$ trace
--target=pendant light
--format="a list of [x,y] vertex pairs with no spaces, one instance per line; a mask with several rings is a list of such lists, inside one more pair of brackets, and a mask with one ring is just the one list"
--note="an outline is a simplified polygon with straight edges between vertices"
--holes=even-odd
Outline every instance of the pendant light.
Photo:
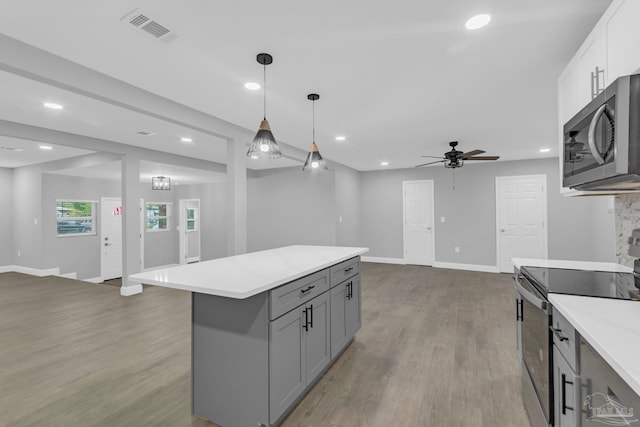
[[328,169],[325,161],[321,155],[315,141],[315,101],[319,99],[319,94],[308,94],[307,99],[312,101],[313,131],[313,139],[312,145],[308,154],[302,170],[306,172],[315,172]]
[[264,117],[249,149],[246,156],[253,158],[267,158],[276,159],[282,156],[280,149],[271,131],[270,125],[266,118],[266,65],[272,64],[273,60],[272,55],[265,53],[261,53],[257,55],[257,62],[263,65],[263,77],[264,99]]

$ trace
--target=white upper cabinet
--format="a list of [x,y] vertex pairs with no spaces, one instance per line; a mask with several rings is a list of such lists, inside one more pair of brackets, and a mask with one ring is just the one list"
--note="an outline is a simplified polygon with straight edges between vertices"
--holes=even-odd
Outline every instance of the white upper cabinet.
[[640,51],[638,48],[640,41],[640,1],[636,0],[627,0],[621,3],[616,1],[612,5],[613,12],[607,20],[605,25],[606,39],[608,82],[613,82],[617,77],[625,75],[634,74],[640,67]]
[[561,126],[576,114],[607,85],[606,73],[606,64],[607,60],[606,45],[601,28],[596,27],[585,41],[559,79],[559,115]]

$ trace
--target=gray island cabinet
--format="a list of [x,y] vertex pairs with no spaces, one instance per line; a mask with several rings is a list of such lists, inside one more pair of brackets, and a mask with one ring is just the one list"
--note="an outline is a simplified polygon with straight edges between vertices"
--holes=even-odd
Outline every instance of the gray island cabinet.
[[192,391],[193,413],[224,427],[277,426],[349,344],[361,325],[360,256],[367,248],[311,246],[291,246],[281,248],[132,275],[130,279],[144,283],[192,291]]

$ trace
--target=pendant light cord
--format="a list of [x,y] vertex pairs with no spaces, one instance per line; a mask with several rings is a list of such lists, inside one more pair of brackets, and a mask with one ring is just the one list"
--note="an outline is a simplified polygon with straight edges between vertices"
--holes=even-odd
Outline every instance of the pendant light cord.
[[264,92],[263,90],[264,95],[263,99],[264,103],[264,120],[266,120],[266,92],[267,88],[266,81],[266,64],[263,64],[263,74]]
[[315,99],[312,103],[312,135],[313,139],[312,140],[315,145]]

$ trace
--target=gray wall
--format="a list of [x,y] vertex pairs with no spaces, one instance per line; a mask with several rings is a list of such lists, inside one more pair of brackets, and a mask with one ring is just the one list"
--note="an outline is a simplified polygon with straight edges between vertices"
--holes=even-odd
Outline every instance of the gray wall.
[[6,168],[0,168],[0,199],[0,204],[3,208],[0,211],[0,266],[10,265],[14,264],[13,233],[13,223],[14,211],[16,211],[16,206],[13,200],[13,170]]
[[[100,257],[101,244],[100,227],[101,216],[100,197],[120,197],[120,182],[101,179],[92,179],[42,173],[42,232],[43,268],[52,268],[59,267],[62,274],[76,272],[79,279],[99,277],[101,272]],[[58,199],[75,200],[93,200],[97,202],[96,209],[96,235],[57,237],[56,226],[56,203]]]
[[[13,169],[13,201],[12,205],[16,211],[13,223],[13,236],[15,256],[13,264],[35,268],[43,268],[43,254],[41,242],[42,238],[42,224],[41,220],[42,208],[41,175],[39,166],[30,166]],[[19,250],[21,255],[17,256]]]
[[[601,242],[602,236],[614,236],[613,214],[608,212],[608,199],[600,197],[563,197],[559,192],[557,158],[536,160],[473,164],[467,163],[462,169],[450,170],[440,167],[364,172],[360,176],[361,244],[371,249],[367,256],[393,258],[403,258],[402,197],[402,180],[434,180],[435,220],[435,260],[440,262],[492,266],[496,266],[495,193],[495,177],[507,176],[547,174],[548,216],[548,245],[550,258],[603,261],[615,261],[615,249],[612,238]],[[462,249],[460,253],[453,252],[456,245]],[[439,221],[443,215],[446,219],[445,224]],[[593,233],[594,226],[600,227],[597,233]]]
[[336,217],[336,245],[341,246],[360,246],[360,218],[361,214],[359,193],[360,195],[360,174],[355,170],[337,165],[330,164],[330,168],[334,169],[335,183]]
[[311,174],[302,172],[299,167],[256,172],[247,180],[248,240],[248,252],[296,244],[315,245],[336,245],[336,195],[334,171],[330,170],[325,173]]

